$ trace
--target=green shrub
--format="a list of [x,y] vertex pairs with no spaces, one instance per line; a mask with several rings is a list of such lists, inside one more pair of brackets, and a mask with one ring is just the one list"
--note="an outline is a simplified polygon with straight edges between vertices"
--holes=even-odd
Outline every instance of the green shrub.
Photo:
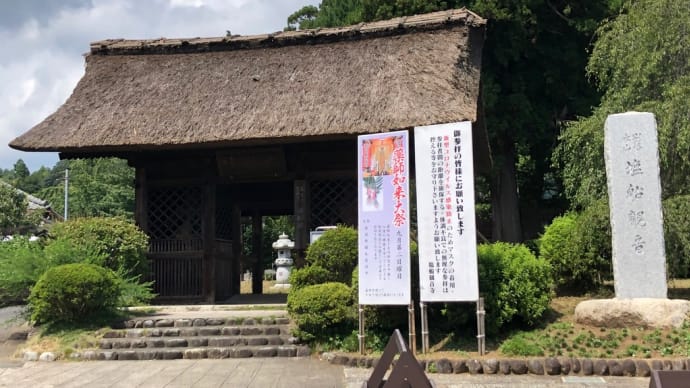
[[355,326],[356,314],[353,304],[350,287],[342,283],[332,282],[307,286],[291,291],[288,295],[287,303],[288,311],[297,327],[294,334],[305,341],[324,340],[333,335],[351,332]]
[[603,200],[594,203],[579,214],[571,213],[555,218],[540,238],[538,244],[540,257],[551,263],[556,287],[559,294],[575,294],[579,295],[599,289],[604,281],[611,278],[611,236],[608,204]]
[[15,304],[23,301],[29,295],[29,291],[47,267],[44,257],[41,244],[38,242],[31,242],[25,237],[16,237],[10,241],[0,242],[0,305]]
[[89,263],[102,266],[106,259],[107,255],[99,251],[95,246],[96,244],[77,242],[66,236],[51,240],[44,246],[43,253],[48,268],[66,264],[79,263]]
[[67,323],[84,322],[93,317],[114,311],[120,292],[116,276],[111,270],[91,264],[83,264],[68,264],[50,268],[41,276],[32,290],[28,300],[32,320],[37,323]]
[[93,252],[99,255],[100,262],[94,263],[115,271],[130,275],[146,276],[149,270],[149,266],[146,256],[148,245],[148,237],[133,224],[122,218],[81,218],[62,223],[56,224],[51,231],[51,235],[57,240],[67,239],[80,250]]
[[574,244],[576,238],[577,218],[576,214],[572,213],[567,214],[556,218],[545,228],[544,234],[538,239],[539,256],[551,263],[555,285],[559,288],[572,288],[577,280],[572,275],[578,268],[572,268],[579,264],[577,257],[580,253],[579,249],[576,250]]
[[139,276],[129,276],[120,273],[116,273],[117,283],[120,294],[117,303],[117,307],[127,307],[144,305],[148,305],[158,294],[153,293],[153,281],[142,282]]
[[326,231],[322,236],[308,247],[305,258],[307,266],[317,266],[326,269],[332,273],[330,280],[350,285],[351,279],[351,274],[358,261],[358,237],[357,232],[353,227],[339,226],[338,228]]
[[573,264],[573,282],[579,285],[581,292],[599,289],[604,281],[612,279],[612,257],[610,215],[607,199],[603,199],[595,202],[578,215],[573,251],[580,252],[579,263]]
[[551,267],[546,260],[536,258],[532,252],[522,245],[499,243],[478,245],[478,263],[480,294],[484,297],[486,313],[486,333],[495,334],[505,325],[509,323],[513,323],[534,325],[547,309],[551,298],[553,281],[551,275]]
[[292,270],[289,278],[289,282],[291,286],[291,291],[297,289],[312,285],[335,281],[335,277],[333,272],[327,270],[318,265],[310,265],[302,268]]
[[690,273],[690,195],[683,195],[670,198],[663,201],[664,233],[668,272],[670,278],[686,278]]

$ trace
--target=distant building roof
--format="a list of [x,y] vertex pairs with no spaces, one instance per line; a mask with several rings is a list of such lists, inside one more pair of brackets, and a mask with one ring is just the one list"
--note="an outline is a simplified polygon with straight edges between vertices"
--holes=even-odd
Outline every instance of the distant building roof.
[[36,210],[40,209],[47,210],[52,210],[50,205],[47,201],[34,196],[22,190],[17,188],[10,184],[4,181],[0,180],[0,184],[1,184],[14,189],[17,192],[21,194],[26,198],[28,203],[27,208],[29,210]]

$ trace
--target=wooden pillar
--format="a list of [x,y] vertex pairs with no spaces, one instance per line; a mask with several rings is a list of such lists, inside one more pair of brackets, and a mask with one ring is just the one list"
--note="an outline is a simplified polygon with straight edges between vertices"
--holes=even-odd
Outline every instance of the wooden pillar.
[[238,204],[234,203],[232,209],[231,221],[232,235],[232,249],[231,290],[232,294],[236,295],[241,293],[241,277],[240,258],[242,254],[242,239],[241,216],[241,210]]
[[304,257],[304,253],[309,243],[309,199],[308,180],[295,180],[293,188],[294,204],[294,212],[295,234],[293,238],[295,242],[295,252],[297,255],[297,265],[301,267]]
[[252,273],[252,294],[262,294],[263,288],[263,274],[262,249],[262,221],[261,212],[255,211],[252,216],[252,255],[255,256],[255,260]]
[[137,166],[135,170],[135,223],[146,233],[148,233],[148,202],[147,204],[148,196],[148,192],[146,170],[144,167]]
[[204,199],[204,203],[202,223],[202,229],[204,253],[202,268],[203,277],[202,278],[202,288],[205,301],[209,303],[215,302],[215,288],[216,240],[216,218],[216,184],[209,182],[204,185],[203,193]]

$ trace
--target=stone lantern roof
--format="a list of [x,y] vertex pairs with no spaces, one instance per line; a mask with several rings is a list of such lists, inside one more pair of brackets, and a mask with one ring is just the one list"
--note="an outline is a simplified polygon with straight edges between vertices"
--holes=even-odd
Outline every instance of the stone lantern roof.
[[279,237],[277,241],[276,241],[272,244],[272,248],[275,250],[284,249],[290,249],[294,248],[295,243],[289,239],[287,234],[283,233],[279,236]]

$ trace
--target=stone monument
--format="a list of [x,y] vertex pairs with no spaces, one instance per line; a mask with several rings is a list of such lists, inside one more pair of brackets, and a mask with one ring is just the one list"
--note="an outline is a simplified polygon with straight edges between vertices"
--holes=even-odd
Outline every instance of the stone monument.
[[605,156],[609,198],[610,216],[612,231],[612,250],[615,293],[617,298],[667,298],[666,262],[665,258],[659,170],[657,133],[655,117],[652,113],[629,112],[608,116],[605,126]]
[[656,121],[652,113],[628,112],[608,116],[605,126],[605,156],[612,235],[612,246],[615,299],[586,301],[579,304],[575,311],[575,318],[579,323],[613,327],[635,326],[658,327],[681,326],[690,310],[690,302],[682,300],[668,300],[661,200],[661,192]]

